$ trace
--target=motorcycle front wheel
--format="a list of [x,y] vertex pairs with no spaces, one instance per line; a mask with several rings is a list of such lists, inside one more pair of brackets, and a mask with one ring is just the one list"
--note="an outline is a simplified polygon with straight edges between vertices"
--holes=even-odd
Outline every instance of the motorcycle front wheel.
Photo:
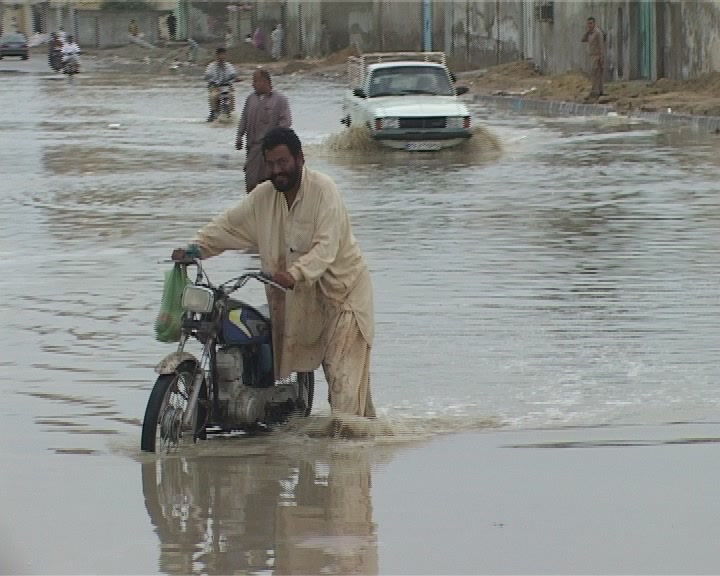
[[149,452],[167,453],[180,445],[181,441],[189,438],[202,437],[207,421],[207,393],[204,377],[201,383],[201,387],[197,405],[192,420],[192,425],[189,430],[183,429],[182,422],[187,409],[197,365],[192,362],[184,362],[171,374],[163,374],[158,377],[148,400],[143,423],[141,441],[141,450]]

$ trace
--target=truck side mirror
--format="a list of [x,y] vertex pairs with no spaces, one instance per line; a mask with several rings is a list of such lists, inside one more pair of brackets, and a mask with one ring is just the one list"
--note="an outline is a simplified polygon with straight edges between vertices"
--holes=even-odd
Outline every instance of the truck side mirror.
[[465,86],[459,86],[455,88],[457,96],[458,95],[462,95],[468,92],[469,91],[469,87]]
[[367,97],[366,96],[364,92],[361,88],[355,88],[353,91],[353,95],[356,97],[363,98]]

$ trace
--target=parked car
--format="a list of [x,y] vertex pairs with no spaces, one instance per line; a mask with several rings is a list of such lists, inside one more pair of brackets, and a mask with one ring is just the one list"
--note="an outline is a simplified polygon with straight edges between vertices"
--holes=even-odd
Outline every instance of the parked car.
[[16,32],[6,33],[0,37],[0,59],[6,56],[15,56],[20,57],[24,60],[29,59],[29,49],[27,39],[24,34]]

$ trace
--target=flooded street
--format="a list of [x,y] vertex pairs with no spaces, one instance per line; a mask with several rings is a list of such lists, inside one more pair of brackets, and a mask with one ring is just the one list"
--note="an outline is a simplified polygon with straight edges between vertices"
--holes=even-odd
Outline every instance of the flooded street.
[[[288,96],[308,165],[331,175],[343,193],[373,276],[377,331],[372,366],[374,405],[391,434],[377,439],[331,440],[286,431],[263,438],[211,440],[161,460],[139,453],[140,429],[157,362],[175,347],[154,341],[153,325],[171,250],[188,242],[195,230],[244,194],[243,154],[234,150],[235,125],[208,125],[203,81],[90,71],[71,82],[40,65],[0,62],[0,236],[2,307],[9,322],[0,334],[0,429],[1,447],[0,573],[269,573],[336,574],[590,572],[718,573],[715,544],[718,517],[706,504],[716,498],[720,405],[717,271],[720,267],[719,138],[620,118],[542,118],[473,105],[474,122],[487,128],[467,150],[439,155],[367,152],[346,138],[339,147],[342,85],[319,79],[278,76],[275,87]],[[222,280],[257,262],[247,255],[226,254],[207,263],[211,279]],[[313,419],[320,428],[328,410],[326,385],[319,371]],[[262,287],[251,286],[247,300],[262,302]],[[237,100],[242,103],[251,83],[238,83]],[[503,153],[490,153],[496,137]]]

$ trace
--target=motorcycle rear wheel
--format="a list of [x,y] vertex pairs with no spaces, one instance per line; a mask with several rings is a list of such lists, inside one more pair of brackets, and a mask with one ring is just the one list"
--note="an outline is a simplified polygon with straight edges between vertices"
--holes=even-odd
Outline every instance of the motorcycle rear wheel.
[[207,393],[204,377],[201,383],[200,394],[190,430],[183,430],[182,421],[186,411],[197,364],[190,362],[184,362],[171,374],[163,374],[158,377],[148,400],[143,423],[141,439],[141,450],[148,452],[168,453],[188,438],[204,437],[207,415]]

